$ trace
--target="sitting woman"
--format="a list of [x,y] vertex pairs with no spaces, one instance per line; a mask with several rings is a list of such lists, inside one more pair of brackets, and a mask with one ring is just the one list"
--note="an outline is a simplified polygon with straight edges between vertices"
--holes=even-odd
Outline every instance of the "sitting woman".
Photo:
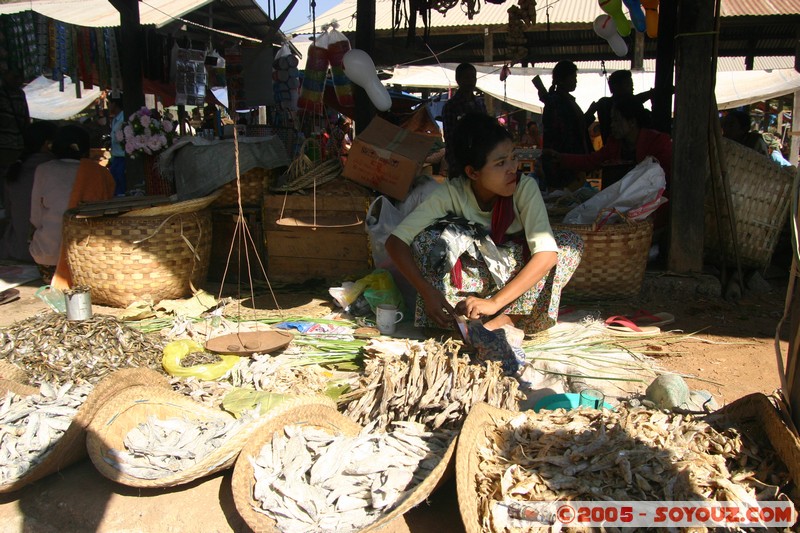
[[29,249],[32,257],[38,266],[44,282],[48,284],[52,283],[60,288],[69,288],[69,272],[66,268],[66,279],[59,283],[53,281],[57,265],[64,264],[59,270],[67,266],[61,249],[63,217],[67,209],[77,206],[81,201],[103,200],[113,198],[115,183],[110,172],[89,157],[90,149],[90,137],[86,130],[76,125],[66,125],[57,130],[51,151],[58,159],[41,164],[36,168],[31,198],[31,211],[30,220],[34,230]]
[[569,231],[552,231],[538,185],[530,176],[518,176],[511,135],[494,118],[480,114],[468,114],[459,121],[453,136],[454,158],[457,165],[450,178],[402,221],[386,241],[386,249],[399,270],[418,292],[414,325],[454,329],[456,314],[482,321],[486,330],[494,330],[511,324],[531,334],[556,324],[561,291],[576,269],[582,253],[583,243],[579,236]]

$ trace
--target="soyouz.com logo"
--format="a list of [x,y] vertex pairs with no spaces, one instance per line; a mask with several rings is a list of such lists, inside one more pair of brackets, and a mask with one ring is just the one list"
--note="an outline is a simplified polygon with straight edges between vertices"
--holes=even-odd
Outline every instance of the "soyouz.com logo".
[[632,527],[789,527],[797,523],[798,515],[791,501],[728,502],[682,501],[629,501],[611,502],[571,501],[567,502],[557,501],[527,502],[510,501],[496,503],[493,508],[493,520],[497,527],[517,527],[524,528],[539,525]]

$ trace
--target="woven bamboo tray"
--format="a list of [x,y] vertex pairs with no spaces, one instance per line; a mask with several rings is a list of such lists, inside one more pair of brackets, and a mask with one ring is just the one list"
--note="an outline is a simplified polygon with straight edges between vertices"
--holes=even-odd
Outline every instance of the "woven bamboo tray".
[[90,458],[100,473],[109,479],[128,486],[149,488],[178,486],[208,476],[232,466],[243,446],[253,432],[286,410],[299,405],[317,404],[332,408],[334,401],[324,396],[300,397],[286,400],[251,423],[243,426],[230,436],[222,446],[198,460],[192,468],[155,479],[143,479],[125,473],[112,464],[114,459],[111,450],[124,450],[124,440],[127,434],[138,425],[147,421],[148,417],[154,416],[160,419],[182,418],[199,421],[210,420],[232,421],[233,416],[219,409],[212,409],[172,390],[141,386],[127,389],[114,396],[98,411],[91,424],[86,441],[86,445]]
[[[232,483],[234,502],[238,511],[252,529],[258,533],[277,532],[275,521],[267,516],[254,510],[255,503],[253,499],[254,475],[250,459],[258,455],[264,444],[272,439],[273,434],[290,425],[310,425],[334,435],[356,436],[362,428],[355,422],[341,414],[333,408],[315,405],[309,405],[290,409],[260,428],[245,445],[235,465]],[[447,473],[452,472],[456,439],[454,439],[443,458],[426,479],[421,483],[394,509],[360,532],[403,533],[409,531],[403,515],[409,510],[423,501],[448,478]]]
[[580,264],[564,289],[562,294],[590,299],[619,299],[637,296],[641,289],[647,264],[648,254],[652,239],[653,223],[649,219],[642,222],[626,222],[615,224],[605,224],[600,227],[596,224],[552,224],[552,230],[567,230],[577,233],[584,240],[584,249]]
[[[273,175],[273,171],[258,167],[249,170],[240,175],[241,191],[241,202],[243,207],[261,207],[265,192]],[[219,189],[220,193],[219,197],[213,202],[212,207],[216,208],[231,207],[238,206],[239,195],[235,178],[234,180],[225,184]]]
[[[736,232],[740,259],[743,266],[762,269],[769,265],[782,229],[787,225],[794,170],[782,167],[763,155],[734,141],[723,138],[721,147],[725,159],[736,224]],[[726,258],[733,259],[733,246],[728,235],[727,222],[723,222],[723,241],[721,241],[718,229],[719,224],[714,211],[713,197],[709,191],[706,195],[705,214],[705,249],[707,257],[718,259],[724,251]]]
[[[13,492],[51,474],[61,470],[85,457],[87,453],[86,440],[87,429],[99,409],[112,397],[121,391],[146,385],[155,390],[164,390],[169,387],[166,377],[150,369],[136,368],[119,370],[107,376],[97,384],[78,411],[69,427],[41,462],[34,466],[22,477],[10,483],[0,486],[0,493]],[[0,379],[0,392],[11,390],[18,394],[37,394],[38,389]]]
[[23,383],[27,383],[27,376],[24,370],[23,370],[16,365],[12,363],[4,361],[0,361],[0,379],[3,379]]
[[165,299],[180,298],[191,294],[191,286],[201,287],[206,278],[211,250],[212,224],[210,209],[159,216],[80,218],[68,212],[64,217],[63,240],[74,285],[91,287],[92,302],[118,307],[125,307],[138,300],[149,299],[155,302]]

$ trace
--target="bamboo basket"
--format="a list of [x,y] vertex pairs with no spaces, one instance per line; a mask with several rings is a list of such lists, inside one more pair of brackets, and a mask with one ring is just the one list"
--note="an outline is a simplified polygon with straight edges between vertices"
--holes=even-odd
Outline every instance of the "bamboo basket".
[[[749,267],[763,269],[769,265],[781,232],[787,223],[790,205],[794,170],[782,167],[763,155],[730,139],[722,138],[721,149],[724,155],[736,222],[736,234],[741,265]],[[708,258],[718,258],[724,253],[726,257],[733,259],[733,246],[728,237],[727,221],[722,229],[723,241],[720,241],[719,224],[714,209],[713,196],[708,192],[705,207],[705,250]]]
[[149,299],[155,302],[165,299],[180,298],[191,294],[192,288],[202,286],[207,274],[211,249],[212,220],[210,209],[202,211],[155,216],[80,218],[69,211],[64,218],[63,240],[74,285],[90,287],[93,302],[118,307],[125,307],[138,300]]
[[0,379],[12,381],[20,383],[27,383],[27,376],[24,370],[23,370],[16,365],[12,363],[4,361],[0,361]]
[[[241,202],[243,207],[261,207],[265,193],[273,176],[273,171],[258,167],[249,170],[240,175],[241,191]],[[212,207],[217,208],[233,207],[238,206],[239,200],[239,195],[235,178],[224,185],[219,189],[220,193],[219,197],[213,202]]]
[[[240,514],[255,532],[277,532],[275,522],[269,517],[254,510],[255,503],[253,499],[254,477],[253,469],[250,459],[258,455],[264,444],[269,441],[275,433],[290,425],[310,425],[334,435],[355,436],[362,430],[358,424],[332,408],[315,405],[308,405],[288,410],[259,429],[246,444],[235,465],[232,482],[234,502]],[[403,515],[408,511],[426,499],[445,481],[452,475],[454,465],[453,460],[456,447],[456,438],[451,443],[442,459],[425,480],[415,487],[400,504],[375,522],[360,531],[364,533],[401,533],[409,531]]]
[[642,287],[653,230],[653,222],[649,219],[642,222],[627,221],[616,224],[552,224],[552,230],[565,230],[575,232],[584,240],[584,250],[580,263],[572,277],[563,290],[564,295],[590,299],[622,299],[638,295]]
[[[51,474],[61,470],[87,456],[86,438],[87,429],[100,408],[105,405],[110,398],[127,389],[147,385],[154,390],[166,390],[169,386],[166,376],[149,369],[135,368],[119,370],[109,375],[97,384],[78,411],[69,427],[59,440],[47,453],[44,459],[28,471],[25,475],[14,481],[0,486],[0,493],[13,492]],[[0,392],[11,391],[21,395],[37,394],[39,389],[0,379]]]
[[317,404],[332,408],[335,404],[330,398],[323,396],[298,397],[284,401],[251,423],[241,427],[221,446],[204,457],[200,458],[192,468],[154,479],[143,479],[125,473],[112,464],[114,450],[124,450],[124,440],[127,434],[138,425],[147,421],[148,417],[154,416],[160,419],[181,418],[198,421],[218,420],[227,421],[233,420],[233,416],[219,409],[212,409],[170,389],[141,386],[127,389],[112,397],[96,414],[89,429],[86,444],[90,458],[100,473],[109,479],[131,487],[154,488],[175,487],[208,476],[232,466],[248,438],[260,427],[277,417],[286,410],[299,405]]

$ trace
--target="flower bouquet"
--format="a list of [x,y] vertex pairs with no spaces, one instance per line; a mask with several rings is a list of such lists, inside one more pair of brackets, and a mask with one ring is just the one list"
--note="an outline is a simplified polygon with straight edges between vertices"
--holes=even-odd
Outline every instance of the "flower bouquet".
[[123,143],[127,154],[134,156],[139,154],[150,155],[155,155],[172,145],[176,134],[174,122],[168,119],[160,119],[156,116],[146,107],[142,108],[129,117],[121,129],[116,132],[117,140]]

